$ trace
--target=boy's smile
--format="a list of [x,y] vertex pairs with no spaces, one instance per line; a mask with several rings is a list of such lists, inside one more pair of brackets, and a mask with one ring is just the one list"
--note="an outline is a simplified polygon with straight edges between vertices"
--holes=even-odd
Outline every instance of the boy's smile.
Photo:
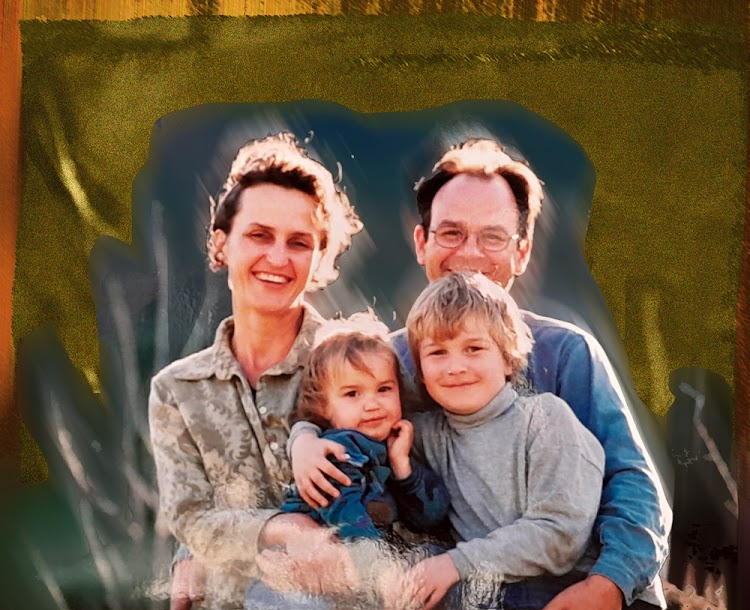
[[466,415],[474,413],[486,406],[502,389],[512,371],[499,346],[490,336],[483,321],[476,316],[471,316],[465,320],[458,333],[448,338],[424,339],[419,347],[420,365],[424,384],[431,397],[447,411],[455,414]]

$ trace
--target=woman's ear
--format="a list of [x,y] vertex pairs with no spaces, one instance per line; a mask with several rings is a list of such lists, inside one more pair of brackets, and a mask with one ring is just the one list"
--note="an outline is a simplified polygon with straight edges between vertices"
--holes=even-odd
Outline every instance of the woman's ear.
[[211,241],[212,251],[212,257],[219,266],[226,266],[226,255],[224,251],[224,247],[227,239],[227,234],[222,229],[215,229],[212,233]]

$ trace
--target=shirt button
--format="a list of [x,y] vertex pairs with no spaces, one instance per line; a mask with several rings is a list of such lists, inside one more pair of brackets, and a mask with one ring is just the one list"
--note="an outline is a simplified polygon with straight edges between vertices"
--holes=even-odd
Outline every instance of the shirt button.
[[279,447],[278,443],[274,442],[270,443],[270,445],[271,451],[276,451]]
[[259,409],[259,413],[262,415],[266,414],[267,412],[267,408],[263,406],[262,405]]

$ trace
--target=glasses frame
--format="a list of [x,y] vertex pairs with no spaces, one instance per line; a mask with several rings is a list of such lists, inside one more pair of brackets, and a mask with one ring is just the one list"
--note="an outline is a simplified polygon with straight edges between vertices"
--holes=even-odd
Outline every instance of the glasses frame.
[[[447,249],[454,250],[462,246],[468,240],[471,233],[460,227],[450,226],[452,227],[442,227],[451,230],[459,230],[463,235],[463,239],[458,243],[454,245],[447,245],[441,242],[439,235],[440,227],[437,229],[429,229],[428,232],[435,235],[435,242],[441,247]],[[495,253],[505,251],[512,242],[518,242],[521,238],[518,232],[508,236],[507,240],[501,248],[489,248],[483,245],[482,234],[480,231],[476,236],[477,247],[483,251]]]

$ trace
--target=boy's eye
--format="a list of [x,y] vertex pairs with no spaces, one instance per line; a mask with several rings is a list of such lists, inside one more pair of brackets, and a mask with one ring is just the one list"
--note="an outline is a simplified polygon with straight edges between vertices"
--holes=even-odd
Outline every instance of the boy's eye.
[[427,351],[426,356],[438,356],[443,355],[446,353],[446,349],[436,348]]

